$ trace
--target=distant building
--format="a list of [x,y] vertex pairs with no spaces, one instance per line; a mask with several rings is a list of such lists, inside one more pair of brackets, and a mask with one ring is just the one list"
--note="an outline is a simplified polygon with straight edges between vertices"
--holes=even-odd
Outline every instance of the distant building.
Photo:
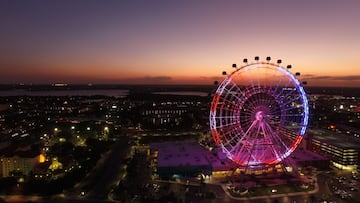
[[151,125],[155,127],[168,126],[173,125],[171,126],[176,126],[180,124],[181,120],[181,117],[183,114],[188,112],[188,108],[189,107],[180,105],[178,106],[160,106],[150,107],[146,108],[141,111],[141,115],[143,116],[143,121],[145,125]]
[[334,131],[340,133],[341,133],[352,136],[356,138],[360,138],[360,130],[356,128],[349,126],[340,124],[336,124],[336,126],[334,125],[330,125],[329,128]]

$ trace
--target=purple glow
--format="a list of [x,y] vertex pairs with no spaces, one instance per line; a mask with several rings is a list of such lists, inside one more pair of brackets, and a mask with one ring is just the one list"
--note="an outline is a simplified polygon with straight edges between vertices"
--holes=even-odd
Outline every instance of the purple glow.
[[[300,83],[294,75],[285,68],[273,63],[266,62],[257,62],[248,64],[236,69],[219,85],[212,103],[210,114],[210,127],[215,139],[216,143],[220,144],[222,150],[229,159],[242,166],[259,167],[280,162],[292,153],[300,143],[305,133],[308,121],[308,101],[304,90]],[[282,140],[285,135],[288,139]]]

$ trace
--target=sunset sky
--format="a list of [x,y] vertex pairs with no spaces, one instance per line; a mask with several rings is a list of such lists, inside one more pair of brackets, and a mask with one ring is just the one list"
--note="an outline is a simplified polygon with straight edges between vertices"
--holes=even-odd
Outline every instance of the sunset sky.
[[223,70],[231,71],[231,63],[241,64],[243,58],[252,59],[257,55],[264,59],[270,55],[274,60],[282,58],[284,65],[291,63],[295,71],[301,72],[303,80],[307,80],[310,86],[351,86],[360,87],[360,1],[356,0],[303,0],[299,1],[277,0],[231,0],[227,1],[213,0],[186,1],[162,0],[94,1],[90,0],[76,1],[31,1],[1,0],[0,5],[0,83],[33,83],[37,84],[62,82],[70,83],[171,84],[212,84],[213,80],[220,77]]

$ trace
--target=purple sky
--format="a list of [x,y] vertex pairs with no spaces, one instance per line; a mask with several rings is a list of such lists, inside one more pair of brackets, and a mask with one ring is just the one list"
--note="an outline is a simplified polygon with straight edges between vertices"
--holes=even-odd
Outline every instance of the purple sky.
[[292,64],[295,70],[301,72],[311,85],[338,86],[360,86],[360,66],[359,61],[360,37],[360,1],[353,0],[347,1],[334,0],[274,1],[258,0],[250,1],[174,1],[170,0],[138,1],[134,0],[128,1],[19,1],[9,0],[0,2],[0,83],[17,83],[21,82],[44,83],[65,82],[74,83],[164,83],[211,84],[213,79],[219,77],[222,70],[229,70],[232,63],[241,63],[242,58],[252,58],[256,55],[263,57],[270,56],[274,59],[281,58],[287,64]]

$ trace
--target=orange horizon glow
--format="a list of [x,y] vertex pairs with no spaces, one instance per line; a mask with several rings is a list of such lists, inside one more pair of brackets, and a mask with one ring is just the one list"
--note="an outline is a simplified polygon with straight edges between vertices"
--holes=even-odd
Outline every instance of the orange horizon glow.
[[[83,71],[83,69],[70,68],[62,68],[61,70],[48,68],[40,68],[16,70],[6,72],[8,77],[17,77],[21,79],[21,82],[39,84],[65,82],[63,83],[84,84],[90,83],[99,84],[187,84],[202,85],[213,84],[214,81],[221,81],[226,77],[221,74],[223,70],[230,74],[233,70],[230,63],[228,68],[214,68],[209,74],[199,72],[195,74],[196,70],[189,73],[177,73],[177,75],[166,72],[155,75],[150,72],[146,74],[136,72],[131,70],[127,72],[122,70],[99,68],[90,69],[89,71]],[[300,80],[308,82],[308,86],[326,86],[330,87],[334,86],[345,87],[360,87],[360,81],[356,80],[348,80],[346,79],[354,76],[348,75],[343,75],[341,73],[330,73],[326,75],[307,74],[307,73],[301,72]],[[67,69],[75,69],[72,71],[63,71]],[[293,74],[300,69],[292,70]],[[29,78],[30,74],[34,74],[33,78]]]
[[337,86],[360,87],[360,62],[358,58],[360,27],[354,25],[355,19],[360,19],[360,1],[351,1],[345,4],[334,0],[323,2],[284,1],[268,2],[253,1],[221,3],[216,1],[182,2],[167,2],[159,1],[138,3],[134,2],[110,2],[106,4],[91,2],[85,5],[65,0],[58,4],[32,2],[32,4],[7,2],[0,3],[0,12],[4,15],[0,20],[3,26],[0,36],[0,83],[55,83],[59,82],[105,84],[111,83],[128,84],[212,84],[214,80],[222,80],[222,71],[231,72],[233,62],[241,65],[243,57],[253,61],[253,56],[259,56],[263,62],[268,55],[275,61],[282,58],[284,66],[291,64],[294,72],[301,72],[301,80],[306,80],[310,86]]

